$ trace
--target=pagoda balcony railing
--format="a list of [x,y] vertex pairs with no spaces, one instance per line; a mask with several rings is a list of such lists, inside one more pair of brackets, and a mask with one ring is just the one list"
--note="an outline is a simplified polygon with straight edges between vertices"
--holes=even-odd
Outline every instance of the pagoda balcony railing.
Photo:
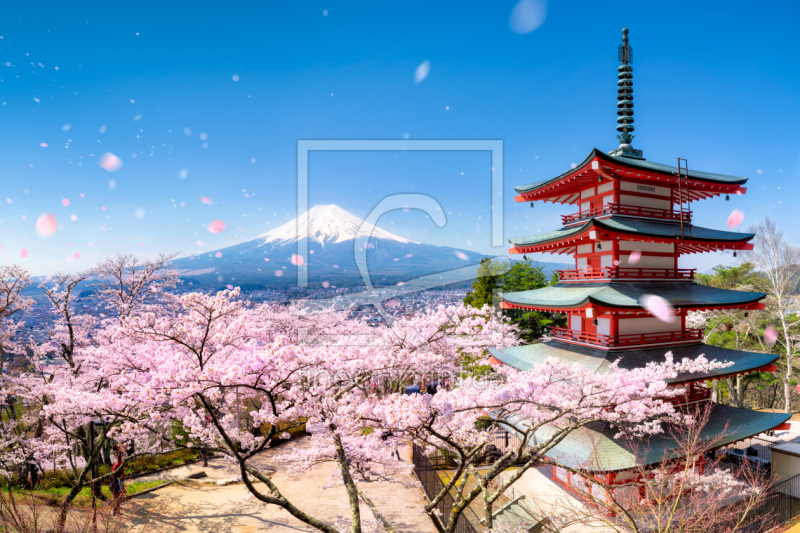
[[604,267],[600,268],[593,268],[566,270],[558,270],[559,281],[584,281],[612,279],[644,280],[659,280],[663,279],[674,280],[685,280],[690,281],[695,279],[695,269],[638,268],[613,267]]
[[684,210],[661,209],[637,206],[625,205],[616,202],[568,215],[562,215],[562,225],[570,225],[593,217],[597,217],[609,215],[621,215],[675,221],[680,221],[682,216],[685,223],[691,223],[692,211]]
[[666,344],[675,342],[698,341],[702,340],[703,334],[703,329],[689,329],[678,331],[632,334],[620,334],[614,336],[554,327],[551,331],[553,338],[568,341],[590,344],[605,348],[632,347],[641,345]]

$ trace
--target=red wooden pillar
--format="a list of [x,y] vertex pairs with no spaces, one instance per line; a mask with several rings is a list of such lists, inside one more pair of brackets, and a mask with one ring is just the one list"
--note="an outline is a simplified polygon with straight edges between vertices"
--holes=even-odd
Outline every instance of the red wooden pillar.
[[613,339],[617,338],[618,332],[618,326],[619,314],[615,312],[608,312],[609,322],[609,336]]
[[[616,473],[606,473],[606,483],[607,487],[613,486],[616,477]],[[606,502],[609,507],[613,506],[613,501],[611,496],[613,489],[606,487]]]

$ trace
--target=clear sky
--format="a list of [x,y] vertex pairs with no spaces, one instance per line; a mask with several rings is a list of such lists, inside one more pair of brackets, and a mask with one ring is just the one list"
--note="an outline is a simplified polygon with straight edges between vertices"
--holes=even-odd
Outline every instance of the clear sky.
[[[697,224],[723,229],[734,207],[746,213],[741,230],[769,214],[799,244],[800,67],[795,43],[800,4],[793,2],[621,2],[527,0],[530,18],[511,17],[516,1],[484,2],[315,2],[3,2],[0,6],[0,261],[21,263],[36,275],[87,268],[105,256],[122,251],[150,256],[160,251],[205,252],[252,238],[296,216],[296,141],[306,139],[503,139],[505,151],[505,237],[553,230],[571,207],[514,204],[512,186],[547,179],[581,161],[594,148],[615,149],[616,51],[622,26],[628,26],[634,51],[635,145],[650,160],[674,165],[677,157],[687,158],[690,168],[750,177],[747,196],[705,201],[694,206]],[[313,153],[310,165],[310,203],[334,203],[364,217],[385,194],[420,191],[438,199],[448,213],[448,225],[440,230],[420,212],[393,212],[382,217],[378,225],[407,238],[497,254],[506,249],[490,247],[489,158],[487,153]],[[58,231],[50,238],[39,237],[34,228],[38,216],[50,212],[58,218]],[[731,257],[703,255],[682,260],[682,266],[710,267]],[[100,156],[108,152],[119,157],[122,167],[112,173],[98,165]],[[216,219],[226,222],[226,231],[212,235],[205,226]]]

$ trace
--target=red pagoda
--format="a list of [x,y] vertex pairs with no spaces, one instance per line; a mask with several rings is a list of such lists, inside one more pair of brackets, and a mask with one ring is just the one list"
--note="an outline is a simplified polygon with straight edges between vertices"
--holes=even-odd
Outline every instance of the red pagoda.
[[[686,394],[673,400],[680,409],[695,404],[711,404],[711,419],[702,432],[710,439],[721,438],[715,445],[727,446],[767,431],[787,429],[789,414],[760,412],[712,403],[710,381],[752,372],[775,372],[777,355],[733,350],[702,344],[703,331],[687,327],[686,318],[689,311],[717,309],[761,310],[766,294],[719,289],[694,283],[695,270],[678,268],[681,255],[722,250],[751,250],[754,235],[693,226],[691,202],[714,197],[744,194],[747,178],[689,170],[680,159],[677,167],[647,161],[640,150],[632,148],[633,112],[632,52],[625,28],[619,51],[617,121],[619,147],[607,154],[595,148],[575,168],[548,180],[516,188],[518,202],[544,201],[575,206],[574,213],[562,216],[562,227],[554,231],[510,240],[513,254],[544,252],[574,257],[574,269],[559,271],[558,285],[523,292],[501,293],[501,308],[566,314],[567,328],[552,328],[551,341],[491,351],[495,362],[527,371],[551,357],[580,364],[603,374],[618,359],[620,368],[638,368],[650,362],[663,362],[669,350],[677,360],[705,355],[707,359],[730,362],[734,365],[707,373],[678,376],[670,384],[686,388]],[[605,423],[595,423],[572,433],[549,453],[584,470],[596,463],[596,473],[612,484],[635,467],[658,463],[671,454],[668,437],[650,439],[645,456],[633,452],[614,436],[618,430]],[[676,315],[673,321],[663,321],[645,310],[643,297],[657,295],[670,303]]]

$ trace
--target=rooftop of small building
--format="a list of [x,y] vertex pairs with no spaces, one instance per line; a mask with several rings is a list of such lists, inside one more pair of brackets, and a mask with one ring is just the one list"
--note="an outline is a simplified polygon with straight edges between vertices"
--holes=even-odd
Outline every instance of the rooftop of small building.
[[705,373],[681,374],[667,381],[673,384],[710,379],[751,371],[773,363],[778,359],[779,355],[734,350],[699,343],[691,345],[642,349],[632,349],[611,351],[567,343],[556,340],[500,349],[492,348],[488,351],[499,361],[519,370],[528,371],[543,363],[550,357],[554,357],[566,363],[577,363],[598,374],[610,372],[612,363],[616,361],[619,368],[627,370],[644,367],[649,363],[663,363],[666,359],[666,353],[671,352],[675,362],[685,359],[695,359],[701,355],[710,361],[734,363],[724,368],[719,368]]
[[[633,469],[639,466],[654,466],[681,456],[681,447],[675,433],[668,428],[660,434],[638,439],[621,438],[619,428],[607,422],[594,422],[571,432],[545,455],[573,468],[607,472],[616,472]],[[713,443],[715,449],[769,431],[790,419],[791,413],[767,413],[712,403],[708,421],[700,432],[699,442]],[[536,431],[536,438],[540,443],[553,435],[557,429],[545,426]],[[511,427],[523,427],[525,422],[522,418],[509,420]]]
[[692,282],[665,283],[661,282],[606,282],[602,283],[578,283],[560,284],[527,291],[504,293],[499,293],[500,298],[508,303],[526,306],[556,308],[577,308],[590,304],[617,308],[642,309],[641,299],[646,295],[657,294],[666,300],[675,308],[694,308],[698,307],[743,305],[756,302],[766,297],[766,293],[729,290],[702,285]]
[[565,239],[582,233],[593,226],[618,233],[633,234],[645,237],[670,238],[680,238],[687,241],[714,241],[743,242],[753,238],[755,234],[719,230],[686,224],[683,225],[683,237],[681,230],[681,224],[677,222],[658,221],[614,216],[600,219],[592,218],[588,220],[583,224],[560,229],[527,237],[508,239],[511,244],[517,246],[530,246]]
[[[673,166],[653,162],[645,160],[622,156],[612,156],[595,147],[586,158],[575,167],[553,178],[535,183],[515,187],[516,192],[520,194],[528,193],[553,183],[582,169],[589,164],[595,158],[636,170],[672,176],[678,175],[678,168]],[[748,181],[747,177],[720,174],[689,169],[688,174],[689,178],[710,183],[729,185],[742,185]],[[682,170],[683,175],[687,175],[685,170]]]

